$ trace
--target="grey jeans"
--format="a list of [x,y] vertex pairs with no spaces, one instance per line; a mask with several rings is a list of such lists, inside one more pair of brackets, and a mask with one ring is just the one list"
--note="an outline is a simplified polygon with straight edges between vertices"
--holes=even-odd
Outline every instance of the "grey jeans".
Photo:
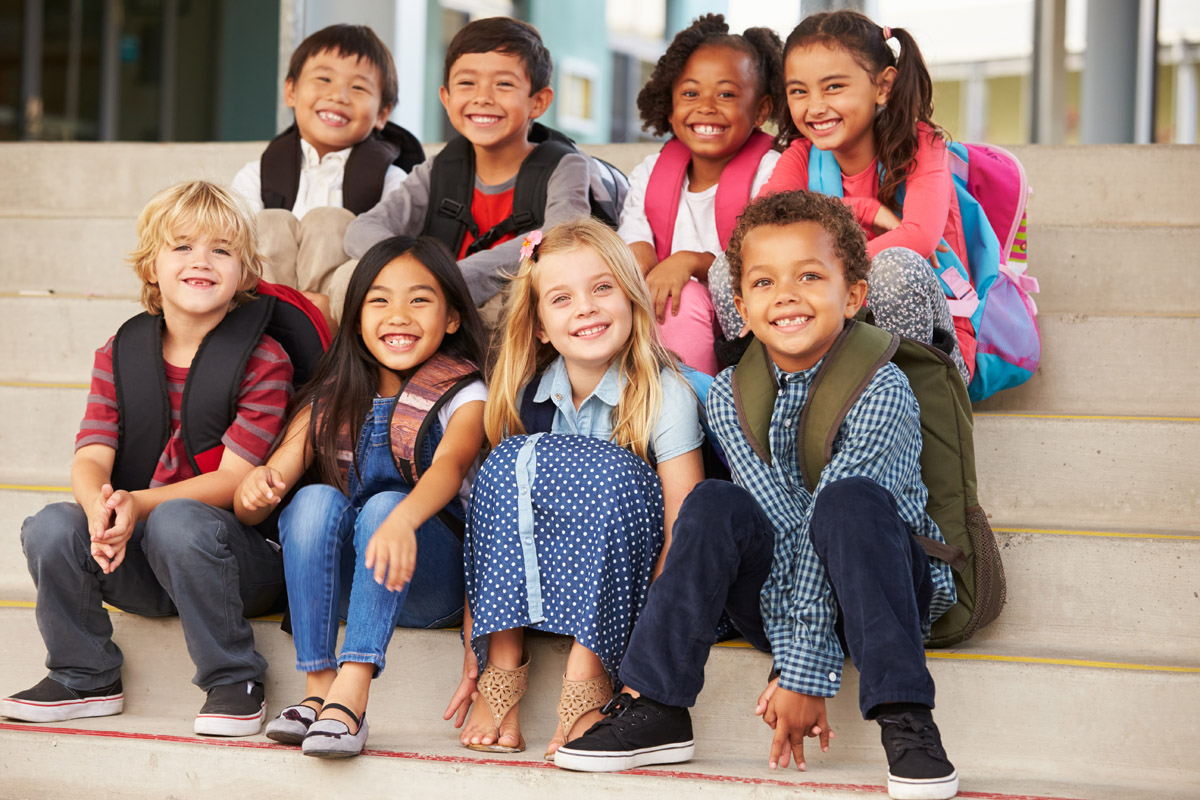
[[145,522],[138,524],[127,546],[125,559],[115,571],[105,576],[91,556],[86,513],[75,503],[53,503],[25,520],[20,538],[37,591],[36,619],[47,650],[46,664],[52,678],[71,688],[86,690],[107,686],[119,678],[124,657],[112,638],[112,624],[102,602],[145,617],[179,615],[189,654],[197,669],[192,681],[202,689],[256,678],[266,670],[267,662],[254,648],[252,627],[245,618],[269,612],[283,589],[282,558],[257,531],[240,523],[232,513],[194,500],[175,499],[156,507]]

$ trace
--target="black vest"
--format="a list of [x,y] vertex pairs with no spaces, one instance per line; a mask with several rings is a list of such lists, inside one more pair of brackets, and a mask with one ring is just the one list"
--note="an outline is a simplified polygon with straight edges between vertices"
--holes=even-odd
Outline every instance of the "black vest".
[[[382,130],[373,130],[367,139],[354,146],[346,162],[343,184],[343,206],[356,215],[371,210],[381,199],[387,168],[393,164],[408,172],[425,158],[420,142],[406,129],[388,121]],[[264,151],[260,161],[261,197],[264,208],[281,208],[291,210],[294,206],[298,192],[302,161],[301,140],[297,127],[295,123],[273,140]]]

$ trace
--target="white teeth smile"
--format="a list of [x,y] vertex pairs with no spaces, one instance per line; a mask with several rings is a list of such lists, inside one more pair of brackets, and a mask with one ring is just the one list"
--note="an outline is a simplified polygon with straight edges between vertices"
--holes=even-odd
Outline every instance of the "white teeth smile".
[[710,124],[697,124],[691,126],[693,131],[700,135],[718,135],[722,133],[727,129],[723,126],[719,126]]
[[809,127],[817,131],[823,131],[828,130],[837,124],[838,120],[832,120],[819,122],[809,123]]
[[191,278],[184,280],[188,285],[200,287],[207,287],[213,285],[213,281],[205,279],[195,278]]
[[500,120],[500,116],[478,115],[472,115],[469,117],[474,124],[487,125],[494,124]]
[[397,334],[390,334],[382,337],[383,342],[390,347],[405,347],[410,346],[417,341],[417,337],[409,335]]
[[335,112],[327,111],[320,111],[316,114],[320,119],[328,123],[336,125],[344,125],[348,123],[350,119],[346,116]]
[[799,317],[795,317],[776,320],[770,324],[772,325],[786,327],[802,325],[812,318],[808,316],[801,316]]
[[583,329],[574,333],[573,335],[579,337],[585,337],[601,333],[606,330],[609,326],[606,324],[602,325],[598,325]]

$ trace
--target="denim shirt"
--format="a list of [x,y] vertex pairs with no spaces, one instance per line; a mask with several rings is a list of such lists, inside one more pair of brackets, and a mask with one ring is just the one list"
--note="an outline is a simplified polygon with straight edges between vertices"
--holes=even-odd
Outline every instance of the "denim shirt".
[[[624,383],[620,375],[620,365],[614,362],[588,397],[575,409],[571,385],[564,360],[560,355],[543,373],[534,396],[536,402],[552,401],[556,408],[551,429],[552,433],[580,434],[611,441],[613,433],[612,413],[618,402]],[[651,436],[650,449],[659,463],[699,448],[703,440],[698,397],[688,384],[669,369],[661,372],[662,386],[662,400],[660,412]]]

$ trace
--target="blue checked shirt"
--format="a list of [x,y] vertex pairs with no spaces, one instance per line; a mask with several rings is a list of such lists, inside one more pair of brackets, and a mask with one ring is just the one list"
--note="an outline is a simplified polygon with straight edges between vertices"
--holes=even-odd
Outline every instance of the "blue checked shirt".
[[[788,374],[772,366],[779,389],[770,424],[772,464],[768,465],[755,454],[740,427],[730,386],[734,369],[727,369],[715,379],[707,398],[708,419],[726,453],[735,481],[752,493],[770,518],[775,530],[775,550],[770,574],[761,592],[762,616],[782,688],[808,695],[830,697],[838,693],[844,656],[835,632],[836,602],[825,570],[812,545],[809,532],[814,496],[806,490],[796,454],[798,419],[819,364],[809,370]],[[925,511],[927,491],[921,479],[919,461],[921,445],[919,409],[906,377],[898,367],[889,363],[879,370],[847,415],[835,439],[832,459],[822,473],[816,493],[829,483],[847,477],[866,477],[881,485],[895,497],[901,518],[914,533],[943,541],[940,531]],[[945,562],[930,558],[934,590],[929,619],[923,621],[924,630],[955,603],[956,596],[951,570]]]

